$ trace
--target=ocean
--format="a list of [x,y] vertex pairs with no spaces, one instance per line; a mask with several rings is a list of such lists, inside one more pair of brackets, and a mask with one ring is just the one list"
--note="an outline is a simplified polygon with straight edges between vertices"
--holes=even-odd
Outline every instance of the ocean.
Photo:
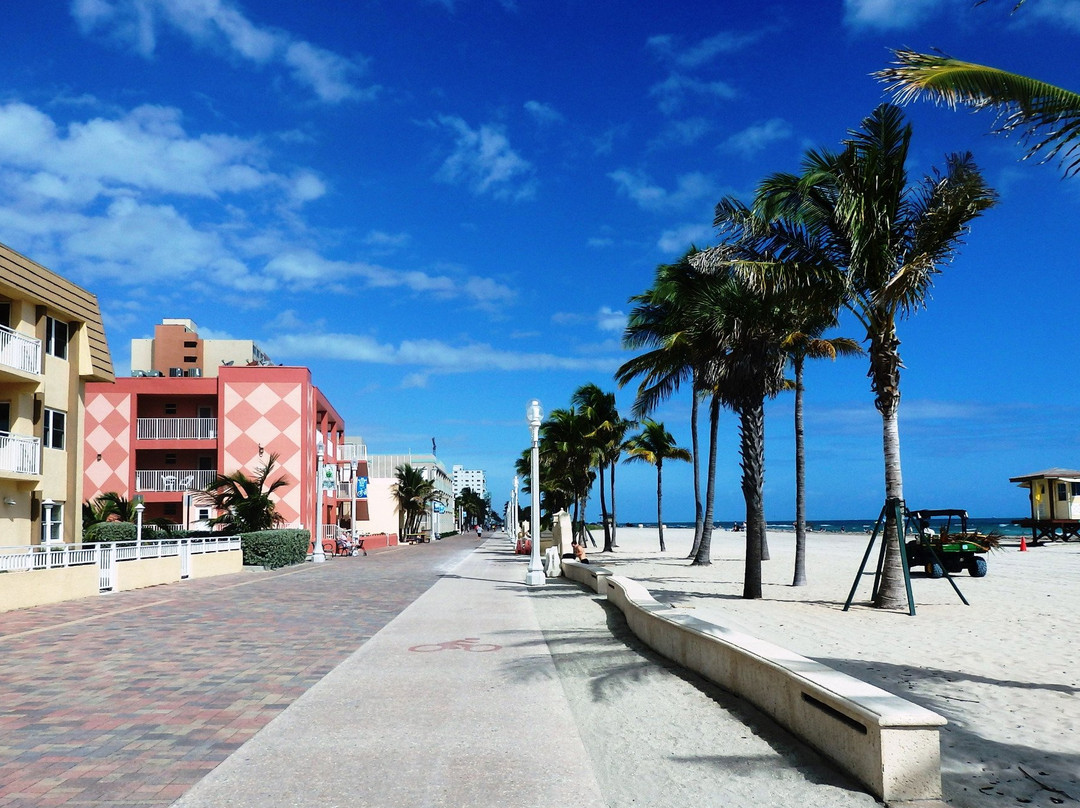
[[[808,529],[812,532],[841,533],[871,533],[877,518],[863,519],[807,520]],[[1011,524],[1013,519],[1006,517],[968,517],[968,529],[984,534],[995,532],[1003,536],[1018,536],[1030,535],[1030,529]],[[794,531],[793,522],[767,522],[767,529],[775,531]],[[694,528],[694,522],[665,522],[665,527],[674,528]],[[730,529],[733,523],[731,520],[714,522],[716,528]],[[656,527],[655,521],[641,523],[624,523],[633,526]],[[958,530],[958,523],[954,519],[953,529]]]

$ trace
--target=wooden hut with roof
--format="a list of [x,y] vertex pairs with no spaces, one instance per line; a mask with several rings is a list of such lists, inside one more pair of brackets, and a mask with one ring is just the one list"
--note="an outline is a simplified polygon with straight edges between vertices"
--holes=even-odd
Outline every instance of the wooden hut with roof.
[[1014,521],[1014,524],[1032,529],[1032,543],[1037,544],[1042,540],[1080,540],[1080,470],[1053,468],[1010,478],[1011,482],[1029,490],[1031,517]]

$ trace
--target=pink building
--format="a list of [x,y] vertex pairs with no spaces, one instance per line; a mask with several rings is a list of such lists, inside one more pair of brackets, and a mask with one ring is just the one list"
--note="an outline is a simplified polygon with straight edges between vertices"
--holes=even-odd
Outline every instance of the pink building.
[[[130,498],[142,495],[146,508],[144,520],[163,518],[180,526],[200,527],[214,514],[191,493],[206,487],[218,473],[230,474],[241,470],[250,477],[275,453],[277,460],[271,481],[283,473],[290,483],[276,492],[278,509],[286,526],[314,529],[316,522],[318,444],[323,444],[323,463],[336,466],[337,487],[324,493],[322,524],[328,526],[352,523],[352,460],[357,460],[356,476],[367,477],[367,459],[347,456],[353,447],[343,447],[345,422],[312,380],[306,367],[258,366],[221,366],[216,377],[176,376],[141,376],[116,379],[115,383],[90,383],[86,389],[84,498],[88,500],[111,490]],[[366,500],[357,500],[356,528],[363,533],[368,516]]]

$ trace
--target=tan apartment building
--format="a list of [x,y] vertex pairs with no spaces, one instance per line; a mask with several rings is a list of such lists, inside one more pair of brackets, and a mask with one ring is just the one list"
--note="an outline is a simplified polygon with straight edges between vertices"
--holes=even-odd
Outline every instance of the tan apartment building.
[[133,376],[164,376],[168,377],[195,376],[217,377],[220,366],[268,366],[273,364],[270,359],[252,340],[234,339],[200,339],[197,325],[188,318],[167,318],[155,327],[153,339],[132,339],[131,344],[131,367]]
[[83,485],[83,437],[85,386],[89,381],[108,382],[115,380],[97,297],[0,243],[0,546],[21,546],[51,542],[79,542],[81,538],[81,509]]

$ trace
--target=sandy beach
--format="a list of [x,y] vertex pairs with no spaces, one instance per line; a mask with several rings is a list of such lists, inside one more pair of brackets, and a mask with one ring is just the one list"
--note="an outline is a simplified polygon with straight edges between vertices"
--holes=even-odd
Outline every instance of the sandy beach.
[[[933,580],[915,571],[912,582],[918,615],[869,609],[872,574],[863,578],[850,611],[841,611],[868,543],[869,535],[812,533],[808,535],[807,586],[792,587],[794,535],[771,531],[768,537],[772,559],[763,565],[764,599],[752,601],[741,599],[744,534],[719,529],[713,536],[711,567],[691,567],[687,561],[693,530],[665,529],[667,552],[660,554],[656,528],[619,528],[617,552],[603,555],[590,547],[590,560],[641,582],[661,601],[768,640],[898,694],[945,716],[949,723],[942,733],[943,796],[953,805],[978,807],[1019,804],[1050,806],[1080,802],[1080,649],[1080,543],[1057,543],[1019,552],[1016,540],[988,556],[989,574],[977,580],[964,573],[954,577],[971,606],[963,605],[945,579]],[[602,531],[593,534],[602,544]]]

